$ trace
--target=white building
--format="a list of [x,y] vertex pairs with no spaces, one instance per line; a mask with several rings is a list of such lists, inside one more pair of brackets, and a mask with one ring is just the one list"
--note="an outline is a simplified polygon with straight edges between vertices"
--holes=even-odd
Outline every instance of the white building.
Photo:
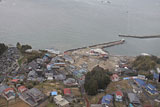
[[54,97],[54,100],[56,104],[60,107],[69,107],[69,102],[60,95],[58,95]]

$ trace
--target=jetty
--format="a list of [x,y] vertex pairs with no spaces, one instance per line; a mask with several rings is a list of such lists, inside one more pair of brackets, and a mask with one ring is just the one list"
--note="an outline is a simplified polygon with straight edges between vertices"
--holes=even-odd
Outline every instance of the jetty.
[[160,38],[160,35],[156,35],[144,36],[138,36],[126,35],[119,35],[119,37],[124,37],[137,38],[142,39],[155,38]]
[[64,52],[71,52],[83,49],[92,48],[92,49],[97,48],[103,49],[109,47],[122,44],[126,41],[123,39],[119,40],[110,42],[104,43],[93,45],[88,46],[74,49],[67,50]]

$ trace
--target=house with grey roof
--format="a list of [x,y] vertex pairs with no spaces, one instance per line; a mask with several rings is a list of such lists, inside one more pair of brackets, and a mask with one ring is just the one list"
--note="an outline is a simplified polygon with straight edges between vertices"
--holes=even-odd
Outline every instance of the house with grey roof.
[[58,74],[60,75],[54,75],[55,80],[62,81],[66,79],[66,75]]
[[33,77],[34,78],[38,77],[38,73],[37,75],[36,71],[33,70],[28,73],[28,77]]
[[70,86],[74,86],[78,85],[77,81],[73,78],[69,78],[63,82],[65,85]]
[[139,105],[141,104],[139,99],[136,94],[132,93],[128,93],[128,98],[130,103],[138,106]]
[[32,89],[26,91],[21,94],[20,97],[22,100],[31,106],[35,106],[39,104],[39,102],[43,100],[45,97],[45,96],[41,91],[36,88],[32,88]]
[[65,61],[70,63],[71,64],[75,63],[74,62],[74,60],[72,59],[73,58],[67,55],[64,55],[63,57]]
[[0,95],[2,95],[2,94],[5,89],[9,88],[9,86],[5,85],[0,85]]

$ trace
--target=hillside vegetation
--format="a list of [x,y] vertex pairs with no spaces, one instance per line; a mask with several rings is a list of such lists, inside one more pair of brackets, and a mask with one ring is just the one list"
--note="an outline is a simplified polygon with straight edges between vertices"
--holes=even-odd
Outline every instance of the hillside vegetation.
[[160,58],[159,58],[156,56],[138,56],[135,60],[132,65],[133,68],[139,71],[149,71],[153,69],[157,69],[155,68],[160,65]]

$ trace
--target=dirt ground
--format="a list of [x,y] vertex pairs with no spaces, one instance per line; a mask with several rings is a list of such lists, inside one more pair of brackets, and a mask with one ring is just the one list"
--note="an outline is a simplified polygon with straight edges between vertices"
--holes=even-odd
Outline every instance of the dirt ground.
[[78,97],[82,95],[81,94],[79,88],[71,88],[71,92],[74,93],[72,94]]
[[[16,103],[15,100],[11,101],[8,103],[8,107],[29,107],[29,105],[24,102],[20,99],[18,99],[20,98],[16,99]],[[0,107],[7,107],[7,101],[5,99],[1,98],[0,99]]]
[[109,58],[105,60],[104,60],[99,56],[93,56],[88,54],[90,50],[91,49],[81,49],[83,50],[78,50],[71,53],[70,54],[75,61],[75,65],[74,63],[75,66],[79,66],[85,63],[88,65],[88,70],[91,71],[94,67],[98,65],[105,69],[109,69],[111,71],[115,69],[116,67],[117,64],[118,66],[119,61],[125,59],[129,61],[133,61],[134,59],[134,57],[122,56],[117,56],[109,55]]
[[50,94],[50,92],[54,91],[58,91],[59,94],[62,94],[62,91],[61,91],[64,87],[61,83],[57,82],[47,82],[39,84],[36,86],[35,87],[41,90],[42,92],[43,90],[43,93],[49,96]]

